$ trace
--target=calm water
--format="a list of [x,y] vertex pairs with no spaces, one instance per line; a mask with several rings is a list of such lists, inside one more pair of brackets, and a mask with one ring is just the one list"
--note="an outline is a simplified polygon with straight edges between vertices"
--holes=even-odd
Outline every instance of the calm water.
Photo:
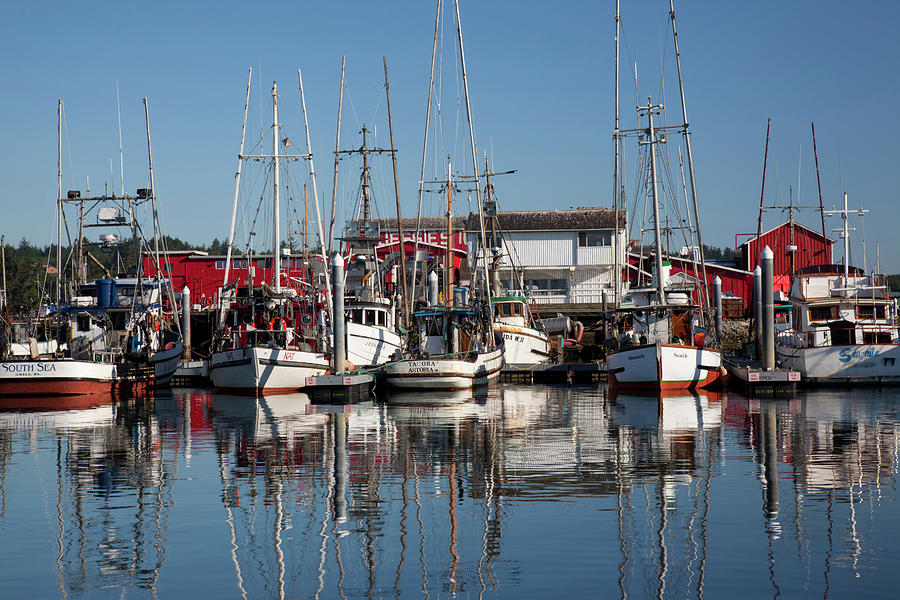
[[900,506],[897,489],[900,390],[821,391],[782,401],[756,401],[732,393],[662,398],[608,397],[604,387],[505,386],[492,389],[485,397],[412,395],[347,407],[314,406],[302,394],[259,401],[194,390],[178,390],[155,399],[75,405],[66,411],[0,409],[0,595],[6,598],[298,598],[601,597],[642,598],[802,598],[895,597],[900,561]]

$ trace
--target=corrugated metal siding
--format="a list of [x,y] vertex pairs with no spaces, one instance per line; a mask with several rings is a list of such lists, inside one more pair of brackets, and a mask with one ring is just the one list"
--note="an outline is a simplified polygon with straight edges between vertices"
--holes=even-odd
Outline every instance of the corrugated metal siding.
[[575,250],[577,243],[577,232],[560,231],[562,232],[517,232],[507,235],[506,249],[516,264],[525,267],[533,266],[538,267],[560,267],[574,264]]

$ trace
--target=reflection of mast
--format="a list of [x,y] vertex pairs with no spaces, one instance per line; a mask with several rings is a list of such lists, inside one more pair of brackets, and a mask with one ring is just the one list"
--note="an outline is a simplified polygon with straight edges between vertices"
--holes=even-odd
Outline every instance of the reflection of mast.
[[452,583],[451,591],[455,594],[457,589],[456,572],[459,560],[458,554],[456,550],[456,536],[457,530],[456,507],[455,464],[455,444],[451,452],[448,477],[450,486],[449,513],[451,530],[450,531],[450,553],[452,557],[452,561],[450,575],[450,580]]
[[243,578],[240,565],[237,556],[237,539],[231,505],[231,500],[229,491],[230,485],[227,477],[226,464],[223,448],[219,451],[220,477],[222,484],[222,498],[226,513],[226,519],[229,529],[231,547],[230,552],[231,559],[234,567],[238,585],[242,599],[247,600],[247,594],[243,584]]

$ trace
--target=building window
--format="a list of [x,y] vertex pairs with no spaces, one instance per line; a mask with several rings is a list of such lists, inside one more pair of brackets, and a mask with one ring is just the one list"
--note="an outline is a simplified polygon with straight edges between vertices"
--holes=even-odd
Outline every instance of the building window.
[[542,290],[563,291],[567,289],[569,283],[564,279],[526,279],[525,284],[528,289],[533,290]]
[[225,260],[218,260],[216,261],[215,262],[215,269],[220,270],[224,270],[225,268]]
[[579,232],[578,237],[578,247],[584,247],[607,246],[612,246],[612,232],[608,231],[588,231],[586,232]]

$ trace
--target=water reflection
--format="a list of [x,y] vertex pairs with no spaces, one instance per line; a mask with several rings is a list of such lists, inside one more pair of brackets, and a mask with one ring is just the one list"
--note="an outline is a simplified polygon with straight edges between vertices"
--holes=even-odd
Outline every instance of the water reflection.
[[[0,403],[0,554],[12,595],[101,595],[113,590],[201,589],[210,594],[245,597],[338,597],[550,594],[563,589],[618,589],[620,597],[716,597],[739,583],[752,596],[782,595],[845,596],[865,583],[867,591],[888,591],[897,557],[876,551],[896,537],[884,523],[897,523],[896,480],[900,418],[892,392],[822,392],[785,401],[756,401],[735,394],[701,393],[659,397],[607,396],[603,387],[504,386],[478,393],[387,396],[383,401],[341,406],[314,405],[302,394],[257,399],[186,389],[145,399],[82,399],[67,405]],[[199,556],[208,569],[184,569]]]

